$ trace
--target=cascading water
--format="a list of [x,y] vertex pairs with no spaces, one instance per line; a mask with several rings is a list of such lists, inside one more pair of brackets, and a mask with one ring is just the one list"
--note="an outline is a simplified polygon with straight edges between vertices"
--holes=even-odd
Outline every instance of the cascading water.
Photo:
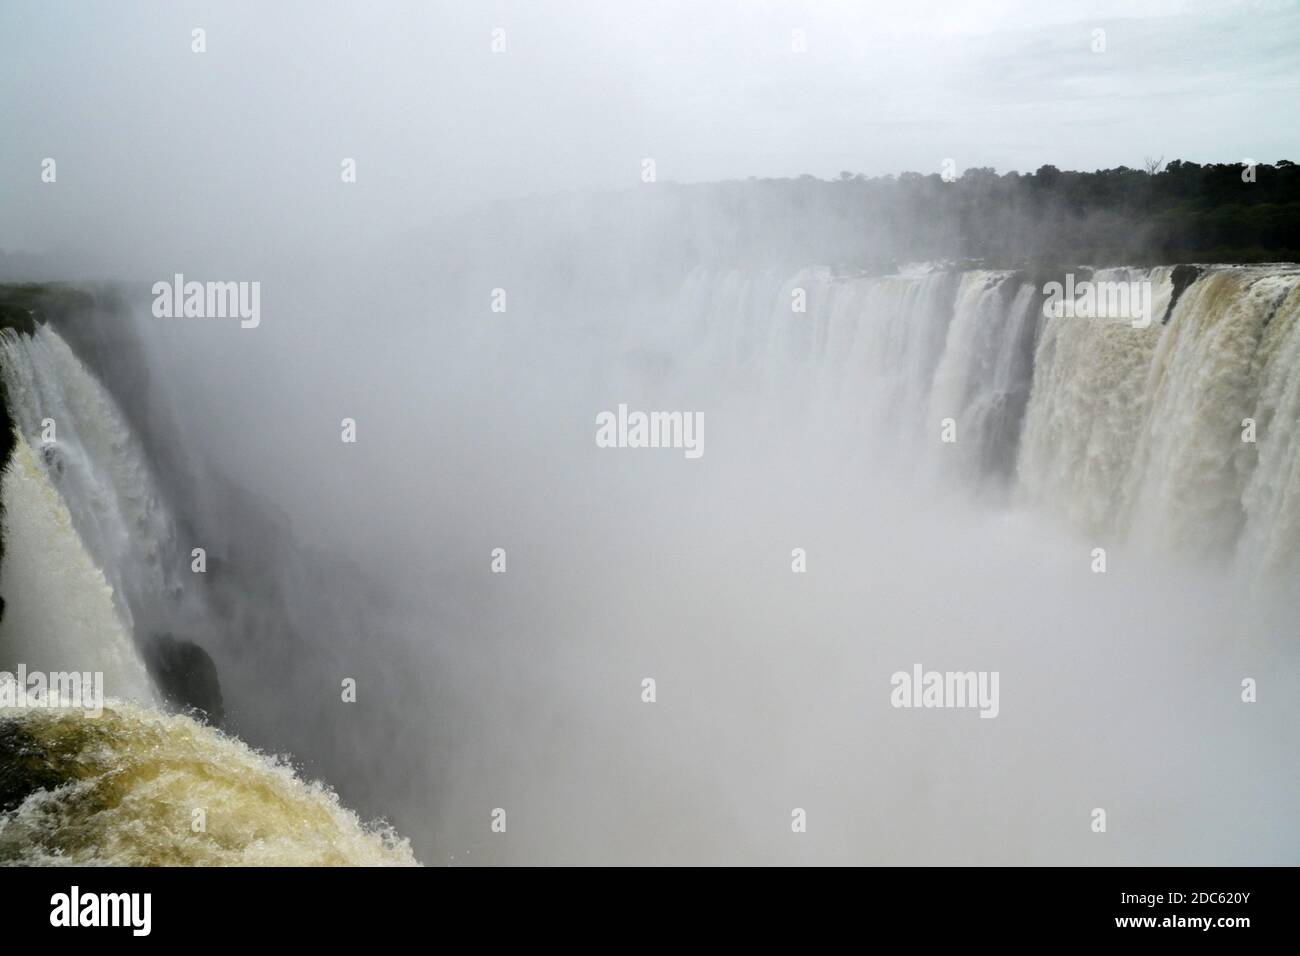
[[54,329],[41,325],[31,337],[6,330],[0,338],[0,366],[15,427],[41,455],[50,483],[60,492],[80,538],[112,586],[117,609],[129,632],[137,627],[133,611],[149,612],[179,593],[174,522],[163,497],[156,486],[143,451],[112,400]]
[[85,549],[62,497],[49,481],[44,467],[25,438],[20,435],[2,483],[5,517],[5,550],[0,572],[7,606],[0,622],[0,669],[12,672],[20,663],[34,671],[96,671],[104,673],[104,692],[109,696],[153,703],[156,699],[143,662],[113,600],[113,589]]
[[[770,274],[691,274],[672,310],[698,351],[700,368],[719,367],[785,416],[870,450],[873,461],[894,466],[920,461],[977,494],[988,492],[1057,515],[1082,531],[1116,533],[1154,549],[1227,560],[1236,552],[1243,569],[1279,572],[1300,566],[1300,271],[1283,267],[1208,267],[1174,301],[1172,268],[1102,270],[1089,275],[1094,283],[1151,283],[1151,318],[1146,328],[1126,317],[1044,316],[1042,286],[1015,272],[925,270],[882,277],[841,277],[813,268],[784,279]],[[938,441],[942,421],[952,419],[957,440],[944,449]],[[1253,440],[1242,440],[1247,418],[1255,422]]]
[[1287,291],[1262,336],[1256,362],[1255,421],[1272,436],[1269,442],[1258,444],[1258,456],[1241,492],[1246,521],[1239,542],[1239,553],[1265,567],[1293,571],[1300,540],[1300,276],[1293,275],[1276,281]]
[[1039,323],[1039,300],[1034,287],[1007,274],[976,272],[966,274],[958,291],[953,320],[929,396],[929,423],[952,421],[956,465],[967,482],[982,487],[989,477],[1003,483],[1014,463],[1032,375],[1034,345]]
[[[1088,529],[1124,532],[1152,549],[1227,559],[1237,550],[1243,570],[1272,573],[1295,569],[1300,558],[1295,509],[1296,432],[1300,422],[1295,398],[1297,339],[1300,273],[1290,269],[1211,269],[1182,294],[1165,324],[1138,330],[1123,322],[1055,318],[1048,321],[1035,361],[1035,379],[1018,470],[1024,494],[1040,505],[1058,510]],[[1150,281],[1167,286],[1167,275],[1156,269]]]
[[[146,865],[183,864],[359,865],[414,864],[409,845],[388,827],[364,825],[324,786],[299,780],[290,767],[182,714],[165,714],[137,643],[139,630],[180,592],[174,524],[140,446],[111,397],[52,328],[40,325],[33,334],[0,331],[0,372],[14,433],[12,453],[3,470],[4,548],[0,576],[4,602],[0,626],[0,682],[14,686],[14,673],[102,673],[102,713],[94,714],[86,700],[47,699],[0,706],[0,863]],[[204,807],[204,828],[194,827],[194,807]]]
[[944,349],[957,276],[941,271],[883,277],[838,277],[823,269],[809,269],[788,278],[732,272],[720,278],[702,270],[690,275],[671,314],[685,317],[676,340],[698,342],[697,367],[708,375],[716,371],[750,387],[769,417],[799,417],[829,439],[855,440],[877,460],[899,463],[918,448],[932,380]]
[[[1300,269],[1207,267],[1179,287],[1171,269],[1089,271],[1094,280],[1152,283],[1152,323],[1043,315],[1041,281],[1018,272],[919,268],[888,276],[836,275],[830,271],[690,273],[665,308],[662,294],[628,304],[654,322],[610,321],[543,352],[539,343],[569,330],[559,320],[509,330],[507,346],[566,359],[574,371],[602,376],[611,401],[642,398],[644,407],[689,408],[697,396],[709,411],[709,456],[692,472],[671,457],[605,456],[601,480],[613,485],[651,469],[675,507],[678,551],[688,562],[701,527],[720,550],[683,569],[683,593],[738,554],[780,556],[821,530],[818,571],[828,569],[828,614],[782,621],[802,634],[795,664],[819,646],[830,664],[818,682],[846,670],[856,683],[915,651],[992,661],[1026,659],[1015,685],[1054,700],[1082,668],[1094,696],[1069,713],[1071,722],[1147,699],[1145,689],[1107,684],[1117,649],[1141,623],[1125,616],[1142,602],[1116,599],[1061,636],[1056,609],[1089,575],[1075,543],[1044,531],[1052,515],[1103,543],[1134,542],[1163,554],[1189,554],[1208,563],[1185,581],[1218,583],[1216,566],[1228,563],[1253,582],[1294,580],[1300,554]],[[158,708],[134,647],[151,608],[167,604],[189,564],[143,453],[110,397],[52,328],[29,336],[4,333],[0,362],[18,437],[4,475],[6,549],[0,588],[9,605],[0,624],[0,664],[104,669],[111,693],[137,701],[112,705],[101,728],[50,711],[0,715],[1,753],[39,754],[47,773],[32,775],[25,764],[3,778],[31,781],[25,792],[0,791],[0,860],[176,862],[411,862],[410,849],[389,833],[361,827],[332,797],[219,732]],[[1208,688],[1270,666],[1246,640],[1239,665],[1225,637],[1241,620],[1234,605],[1202,632],[1187,609],[1167,630],[1200,650],[1185,661],[1159,642],[1142,646],[1142,667],[1214,665]],[[768,633],[757,609],[784,612],[776,579],[748,590],[722,574],[736,600],[681,602],[718,632],[758,636],[735,660],[777,653],[788,633]],[[1019,734],[1043,772],[1016,780],[1042,800],[1056,776],[1111,766],[1102,750],[1070,750],[1066,761],[1010,708],[997,724]],[[692,500],[699,475],[748,479],[756,462],[776,474],[734,506],[724,494]],[[197,798],[225,807],[222,826],[209,840],[189,833],[184,812]],[[1008,597],[1004,586],[1037,569],[1034,586],[1059,589],[1019,627],[1024,594]],[[936,612],[924,577],[933,570],[975,624]],[[591,404],[575,387],[544,427],[572,418],[580,442]],[[1103,583],[1130,597],[1149,584],[1131,563]],[[902,806],[936,782],[917,778],[884,793]],[[656,619],[664,634],[688,633],[694,662],[698,622]],[[833,455],[783,455],[809,438],[834,443]],[[805,462],[839,471],[836,485],[801,480]],[[826,530],[860,503],[869,517],[835,537]],[[921,486],[897,497],[874,478],[893,475]],[[1174,568],[1150,600],[1181,593],[1181,568]],[[746,430],[768,444],[753,458],[733,443]],[[933,752],[957,764],[969,756],[957,739]],[[1028,797],[992,789],[985,810]],[[579,599],[565,636],[590,626]],[[945,536],[948,520],[970,522],[979,530]],[[608,511],[645,516],[639,497]],[[1153,756],[1144,752],[1115,771],[1120,779]],[[808,504],[809,487],[847,496]],[[956,423],[956,443],[940,442],[943,419]],[[633,619],[621,605],[600,633]],[[59,430],[52,448],[41,441],[47,417]],[[765,524],[751,519],[768,505],[779,512]],[[135,825],[146,818],[166,821],[160,830]],[[982,561],[1000,573],[969,575]],[[1096,740],[1110,741],[1097,717]],[[773,710],[764,695],[754,714]]]

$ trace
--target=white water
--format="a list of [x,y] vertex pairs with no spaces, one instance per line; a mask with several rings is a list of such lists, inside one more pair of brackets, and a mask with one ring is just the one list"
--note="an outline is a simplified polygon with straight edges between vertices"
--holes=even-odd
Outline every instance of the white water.
[[[178,575],[189,568],[170,557],[176,553],[174,524],[139,442],[124,420],[114,400],[54,330],[42,325],[32,337],[6,332],[0,335],[0,364],[15,425],[33,449],[39,449],[39,466],[50,485],[60,493],[82,542],[113,588],[116,608],[128,633],[138,630],[132,609],[148,609],[180,591]],[[45,420],[53,420],[56,441],[45,442]]]
[[[14,452],[3,470],[4,552],[0,573],[6,605],[0,624],[0,671],[102,672],[105,710],[101,715],[35,705],[0,710],[10,742],[0,753],[0,772],[16,787],[38,768],[25,800],[0,816],[0,863],[28,865],[408,865],[416,863],[407,843],[387,826],[363,824],[326,785],[301,779],[285,760],[269,757],[186,715],[164,713],[134,638],[132,606],[148,608],[177,589],[176,571],[165,563],[176,553],[174,525],[139,445],[112,399],[53,330],[42,326],[34,337],[0,334],[0,364],[16,429]],[[55,421],[56,441],[42,443],[46,418]],[[196,806],[208,814],[202,831],[193,827]]]
[[[1036,359],[1036,379],[1018,468],[1024,494],[1043,508],[1059,510],[1088,529],[1120,533],[1153,550],[1228,560],[1235,554],[1239,570],[1248,575],[1282,575],[1300,568],[1300,536],[1297,532],[1297,430],[1300,426],[1295,387],[1300,375],[1296,316],[1300,306],[1300,275],[1294,271],[1225,268],[1205,275],[1183,293],[1167,325],[1141,330],[1119,323],[1055,319],[1048,321]],[[1256,421],[1256,442],[1243,441],[1243,420]]]
[[[533,821],[495,849],[515,861],[784,859],[788,807],[818,801],[809,859],[886,862],[1252,862],[1294,859],[1297,835],[1283,794],[1294,671],[1282,628],[1244,623],[1259,607],[1235,601],[1227,569],[1258,582],[1295,574],[1300,351],[1294,271],[1282,268],[1215,270],[1185,291],[1168,324],[1136,331],[1123,322],[1041,319],[1018,277],[1001,271],[852,278],[809,269],[795,275],[694,273],[655,324],[608,320],[596,362],[567,342],[546,354],[515,325],[507,334],[530,351],[606,377],[599,398],[686,409],[709,397],[709,452],[692,472],[675,456],[597,455],[589,468],[555,423],[578,422],[575,441],[590,450],[590,396],[539,361],[541,411],[471,439],[540,449],[523,482],[495,457],[464,512],[533,551],[481,605],[465,601],[466,630],[491,668],[447,667],[445,682],[482,706],[479,725],[404,697],[398,729],[412,733],[406,764],[443,787],[445,831],[419,846],[462,846],[481,824],[481,804],[523,781]],[[1003,669],[1006,696],[999,720],[948,723],[888,708],[888,673],[913,661]],[[1084,557],[1093,543],[1201,558],[1208,567],[1117,564],[1118,573],[1094,578]],[[439,727],[484,726],[459,766],[427,766],[422,749]],[[735,455],[733,433],[747,429],[778,452],[811,436],[834,444],[835,456]],[[57,393],[61,375],[79,376],[51,341],[46,352],[11,353]],[[1096,804],[1119,805],[1129,828],[1108,842],[1091,839],[1086,812]],[[664,704],[652,716],[625,692],[645,672],[660,676]],[[124,586],[152,566],[132,546],[115,551]],[[112,488],[133,469],[92,466],[81,488]],[[1236,701],[1241,676],[1264,677],[1258,709]],[[810,575],[789,574],[791,546],[810,546]],[[1240,449],[1240,418],[1255,415],[1260,441]],[[1230,821],[1214,840],[1195,839],[1204,819]],[[939,443],[940,418],[957,420],[958,444]],[[37,454],[29,457],[51,489],[58,473]],[[1157,318],[1170,276],[1155,270]],[[792,291],[807,291],[808,312],[791,311]],[[896,496],[883,477],[919,486]],[[634,366],[605,361],[641,350]],[[466,553],[485,539],[478,525]]]
[[141,447],[109,394],[52,328],[41,325],[33,336],[0,332],[0,369],[18,442],[3,478],[6,547],[0,575],[8,608],[0,624],[0,667],[11,670],[20,662],[30,670],[104,671],[107,696],[156,703],[156,696],[134,637],[140,623],[132,609],[153,607],[178,588],[175,569],[166,566],[175,547],[173,523]]
[[52,486],[26,439],[19,435],[14,453],[3,475],[2,490],[5,509],[5,552],[0,568],[6,602],[5,616],[0,621],[0,670],[14,672],[20,663],[30,671],[103,672],[106,696],[154,702],[154,692],[143,663],[114,606],[112,588],[84,548],[61,496]]
[[[1041,290],[1010,273],[975,271],[954,278],[940,273],[849,279],[810,269],[784,280],[768,275],[694,273],[672,311],[697,344],[700,368],[718,368],[769,406],[767,413],[856,446],[878,467],[910,470],[917,477],[950,476],[970,494],[1032,508],[1084,533],[1105,533],[1152,550],[1236,562],[1243,573],[1277,575],[1300,567],[1300,272],[1290,267],[1212,268],[1184,291],[1166,325],[1162,323],[1172,292],[1170,268],[1099,270],[1095,281],[1150,281],[1155,319],[1147,329],[1123,319],[1043,318]],[[946,447],[938,441],[942,420],[954,420],[958,441]],[[807,313],[795,313],[790,303],[794,289],[807,291]],[[1241,440],[1245,418],[1256,420],[1256,442]]]
[[[34,753],[44,756],[46,773],[56,773],[63,785],[36,789],[16,809],[0,815],[0,863],[12,865],[211,866],[379,866],[416,864],[408,843],[387,827],[365,825],[323,784],[303,782],[289,766],[188,717],[118,701],[96,719],[57,709],[0,710],[0,718],[14,721],[30,761]],[[203,810],[203,828],[194,827],[198,809]]]
[[[1200,475],[1242,445],[1240,418],[1259,415],[1258,443],[1245,447],[1238,508],[1295,508],[1261,488],[1290,478],[1296,457],[1294,404],[1266,419],[1257,392],[1294,402],[1293,301],[1280,303],[1246,378],[1232,376],[1238,360],[1213,342],[1228,305],[1196,293],[1223,281],[1247,299],[1256,285],[1295,287],[1291,268],[1215,269],[1185,290],[1166,326],[1173,270],[1113,270],[1092,279],[1152,281],[1153,323],[1043,317],[1040,285],[1002,271],[839,277],[828,270],[693,272],[675,294],[546,327],[508,319],[462,389],[483,399],[462,453],[484,459],[458,490],[465,518],[448,550],[466,557],[468,641],[441,666],[485,730],[433,773],[449,807],[431,844],[461,849],[483,801],[511,786],[537,823],[492,849],[506,862],[1210,863],[1294,861],[1299,844],[1290,797],[1296,723],[1295,597],[1277,592],[1296,579],[1296,530],[1269,518],[1269,562],[1251,540],[1252,519],[1201,535],[1204,510],[1194,494],[1147,510],[1128,501],[1160,487],[1226,492]],[[913,664],[1001,671],[1004,709],[996,720],[891,709],[889,675]],[[707,418],[705,456],[591,450],[591,415],[625,400],[634,408],[700,410]],[[1234,385],[1219,417],[1177,403],[1210,380]],[[483,581],[477,550],[489,538],[512,548],[509,576]],[[789,808],[805,806],[818,823],[790,841]],[[1110,812],[1113,832],[1101,838],[1087,826],[1092,807]],[[638,679],[658,679],[657,705],[637,701]],[[1242,679],[1259,681],[1259,703],[1241,701]],[[943,417],[956,420],[957,444],[939,441]],[[792,549],[807,549],[807,573],[791,573]],[[1107,549],[1109,573],[1093,573],[1093,548]],[[462,711],[445,703],[430,722],[455,720]]]
[[[41,325],[34,336],[0,332],[0,368],[17,437],[17,447],[4,474],[5,538],[3,577],[7,611],[0,625],[0,664],[11,669],[21,662],[30,669],[104,671],[107,695],[152,702],[156,699],[134,639],[133,597],[160,597],[167,576],[160,556],[172,541],[171,523],[140,448],[107,392],[52,329]],[[52,421],[55,441],[45,441]]]

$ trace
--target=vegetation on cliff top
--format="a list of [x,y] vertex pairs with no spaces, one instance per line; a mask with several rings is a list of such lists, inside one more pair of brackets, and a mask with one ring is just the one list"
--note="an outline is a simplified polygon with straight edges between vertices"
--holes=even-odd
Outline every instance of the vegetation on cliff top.
[[37,323],[46,321],[53,316],[88,308],[93,305],[93,297],[84,291],[60,283],[0,283],[0,329],[11,329],[28,334],[33,332]]

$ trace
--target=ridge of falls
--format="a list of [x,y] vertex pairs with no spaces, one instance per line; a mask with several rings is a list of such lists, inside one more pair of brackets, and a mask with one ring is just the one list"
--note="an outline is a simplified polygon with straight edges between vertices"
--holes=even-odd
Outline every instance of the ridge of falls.
[[[805,269],[793,275],[694,272],[670,310],[705,362],[718,363],[803,424],[868,449],[877,464],[954,478],[972,494],[1053,513],[1081,532],[1119,537],[1155,550],[1234,562],[1248,574],[1284,575],[1300,568],[1300,268],[1284,266],[1206,267],[1176,297],[1172,268],[1098,270],[1093,282],[1150,282],[1152,319],[1145,329],[1126,319],[1045,315],[1041,284],[1020,272],[926,270],[876,277],[834,275],[828,269]],[[938,440],[943,420],[953,421],[957,439],[947,447]]]

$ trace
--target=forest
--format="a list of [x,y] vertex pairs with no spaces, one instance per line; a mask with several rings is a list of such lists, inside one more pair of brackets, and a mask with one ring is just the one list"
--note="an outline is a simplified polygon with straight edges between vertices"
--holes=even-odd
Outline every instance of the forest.
[[[776,260],[785,265],[821,262],[846,270],[887,271],[907,261],[972,260],[996,268],[1300,261],[1300,168],[1290,161],[1253,165],[1223,163],[1204,165],[1177,159],[1165,164],[1150,160],[1142,170],[1125,167],[1089,172],[1064,171],[1048,164],[1026,174],[974,167],[955,177],[909,172],[896,176],[869,177],[845,171],[837,178],[754,179],[713,184],[670,186],[698,222],[727,222],[726,233],[701,239],[700,257],[735,261]],[[720,221],[705,212],[721,212]]]

